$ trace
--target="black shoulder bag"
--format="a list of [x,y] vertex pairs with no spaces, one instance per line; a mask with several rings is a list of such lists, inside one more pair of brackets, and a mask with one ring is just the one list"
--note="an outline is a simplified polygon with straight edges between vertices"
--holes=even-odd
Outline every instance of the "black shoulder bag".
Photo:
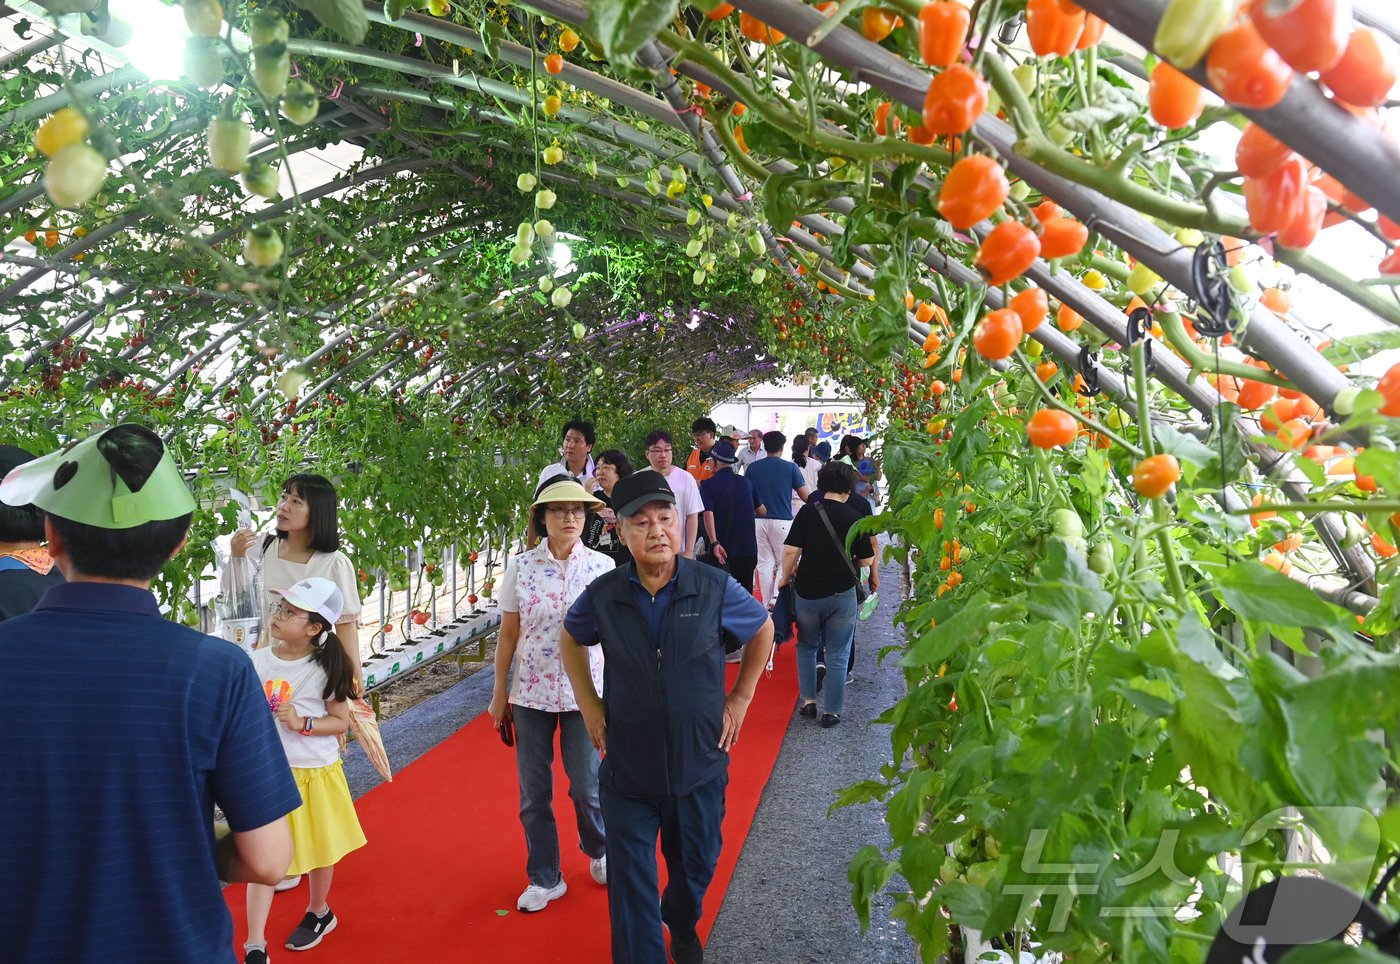
[[861,583],[859,572],[853,563],[843,542],[837,534],[831,521],[824,508],[819,502],[815,507],[825,527],[854,578],[858,604],[863,603],[869,595],[868,590]]

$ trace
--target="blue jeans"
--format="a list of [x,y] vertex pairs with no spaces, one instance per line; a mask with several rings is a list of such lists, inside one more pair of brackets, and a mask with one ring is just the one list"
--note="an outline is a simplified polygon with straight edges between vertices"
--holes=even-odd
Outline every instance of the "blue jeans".
[[839,668],[846,665],[852,651],[858,615],[856,591],[853,587],[841,593],[817,599],[796,598],[797,660],[800,693],[804,702],[816,698],[818,650],[824,650],[825,662],[829,669],[823,691],[824,712],[840,715],[843,711],[846,676]]
[[[603,785],[601,798],[609,833],[608,896],[613,964],[668,964],[661,926],[664,920],[674,940],[693,936],[701,916],[704,896],[713,876],[721,848],[721,832],[728,778],[727,772],[680,797],[642,799],[622,796]],[[659,879],[656,857],[658,834],[669,880],[658,902]]]
[[530,883],[545,888],[555,887],[561,879],[559,838],[553,808],[554,730],[558,726],[563,763],[569,780],[569,794],[574,804],[582,851],[591,858],[602,857],[606,851],[606,841],[599,797],[598,774],[600,755],[594,747],[581,714],[577,711],[555,713],[512,704],[516,738],[516,755],[520,789],[520,816],[527,844],[527,872]]

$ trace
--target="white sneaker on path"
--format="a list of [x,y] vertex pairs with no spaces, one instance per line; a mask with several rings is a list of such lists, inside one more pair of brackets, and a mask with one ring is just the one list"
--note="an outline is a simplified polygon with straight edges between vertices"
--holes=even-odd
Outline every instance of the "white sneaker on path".
[[526,889],[520,896],[517,902],[518,910],[529,913],[537,912],[545,908],[548,903],[562,896],[567,890],[567,883],[562,878],[554,888],[546,888],[531,884]]

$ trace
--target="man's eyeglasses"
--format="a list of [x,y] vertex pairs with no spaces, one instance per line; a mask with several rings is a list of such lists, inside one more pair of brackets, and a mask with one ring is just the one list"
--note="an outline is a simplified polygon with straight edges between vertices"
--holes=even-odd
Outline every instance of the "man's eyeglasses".
[[556,518],[562,519],[571,518],[583,518],[586,514],[586,509],[580,506],[570,507],[551,506],[546,510],[550,515]]
[[291,607],[284,603],[279,603],[272,611],[271,618],[276,619],[286,619],[299,616],[305,617],[309,614],[296,608]]

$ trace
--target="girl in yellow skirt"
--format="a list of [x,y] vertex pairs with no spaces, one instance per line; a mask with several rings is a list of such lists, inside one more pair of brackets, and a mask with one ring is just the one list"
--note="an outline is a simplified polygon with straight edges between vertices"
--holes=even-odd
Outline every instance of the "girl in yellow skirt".
[[[340,759],[338,737],[350,727],[349,698],[353,691],[353,669],[333,629],[342,612],[343,594],[336,584],[324,578],[308,578],[275,593],[283,599],[272,615],[270,632],[275,645],[255,649],[252,657],[267,694],[294,777],[302,797],[302,805],[288,816],[296,854],[287,875],[309,874],[310,898],[305,917],[284,943],[287,948],[300,951],[315,947],[338,923],[327,902],[335,863],[366,842],[356,815]],[[266,964],[269,960],[264,932],[274,892],[271,886],[249,884],[247,888],[248,937],[245,946],[244,964]]]

